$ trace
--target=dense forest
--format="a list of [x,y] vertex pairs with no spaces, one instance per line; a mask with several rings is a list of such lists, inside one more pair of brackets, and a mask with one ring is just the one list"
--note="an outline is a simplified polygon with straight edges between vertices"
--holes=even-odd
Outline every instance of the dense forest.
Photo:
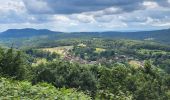
[[[61,39],[52,42],[46,41],[43,43],[34,42],[33,48],[28,45],[21,46],[20,48],[15,48],[15,43],[11,46],[6,45],[5,43],[1,46],[0,51],[0,84],[1,90],[0,95],[0,99],[35,99],[78,100],[169,100],[170,98],[170,46],[154,42],[148,41],[127,40],[119,39],[88,38],[84,39],[78,38],[72,38],[68,39]],[[5,47],[3,45],[7,46]]]

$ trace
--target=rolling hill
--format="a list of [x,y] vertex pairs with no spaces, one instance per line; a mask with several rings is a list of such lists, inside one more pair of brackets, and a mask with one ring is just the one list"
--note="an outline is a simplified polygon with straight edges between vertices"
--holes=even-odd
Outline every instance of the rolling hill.
[[30,28],[26,28],[24,29],[9,29],[1,33],[0,32],[0,37],[3,38],[16,38],[31,37],[35,36],[50,35],[60,33],[60,32],[51,31],[46,29],[38,29],[40,30]]
[[170,44],[170,39],[169,41],[170,33],[170,29],[166,29],[150,31],[146,31],[130,32],[118,32],[114,31],[102,32],[75,32],[69,33],[59,32],[51,31],[46,29],[42,29],[36,30],[38,29],[25,28],[27,29],[10,29],[1,33],[0,34],[0,38],[29,38],[33,37],[48,36],[48,39],[51,40],[56,39],[54,40],[61,38],[61,39],[66,38],[86,38],[84,37],[93,38],[107,38],[124,39],[129,39],[142,40],[146,40],[160,42],[168,44]]

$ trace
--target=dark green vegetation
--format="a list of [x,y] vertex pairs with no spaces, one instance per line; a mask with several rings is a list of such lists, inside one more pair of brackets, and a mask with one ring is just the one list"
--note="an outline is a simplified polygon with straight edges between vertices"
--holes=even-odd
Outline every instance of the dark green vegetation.
[[51,100],[65,100],[69,99],[78,100],[91,100],[91,98],[83,93],[82,92],[78,92],[74,89],[67,89],[63,88],[57,89],[53,86],[45,83],[40,83],[36,85],[32,86],[31,83],[26,81],[20,82],[8,79],[2,78],[0,78],[0,89],[1,87],[0,95],[0,99],[5,100],[37,100],[38,99],[42,100],[46,99]]
[[[91,98],[92,97],[85,95],[83,92],[79,91],[78,93],[76,89],[67,89],[63,87],[59,89],[58,89],[51,85],[42,82],[49,82],[47,81],[42,81],[45,79],[42,79],[41,83],[37,83],[37,81],[36,81],[36,85],[32,85],[31,82],[33,82],[34,82],[34,80],[38,80],[36,70],[34,70],[38,68],[39,67],[35,68],[31,67],[28,57],[19,51],[13,50],[12,48],[7,50],[0,49],[0,73],[1,77],[7,77],[5,78],[0,78],[0,99],[10,99],[14,100],[23,99],[49,99],[54,100],[52,99],[61,100],[70,99],[77,100],[81,99],[82,100],[90,100]],[[50,75],[49,79],[52,78],[50,73],[46,73],[49,77]],[[29,81],[31,81],[30,82],[26,82]],[[10,79],[5,79],[8,78]],[[14,81],[17,80],[19,81]]]
[[[64,34],[66,35],[61,34],[57,37],[45,36],[40,36],[25,38],[19,38],[17,41],[14,37],[9,39],[10,38],[3,37],[2,44],[7,47],[0,50],[0,89],[0,99],[38,99],[81,100],[87,100],[91,99],[102,100],[169,100],[170,98],[170,46],[149,40],[143,40],[142,36],[140,40],[135,40],[111,39],[101,33],[95,33],[91,34],[83,33],[75,33],[72,37],[70,33]],[[15,41],[13,48],[8,48],[13,41]],[[152,31],[156,34],[160,31]],[[43,49],[48,47],[49,51]],[[138,35],[132,39],[137,39]],[[68,49],[69,46],[74,47]],[[169,31],[168,29],[163,31]],[[108,35],[113,36],[108,33]]]
[[[170,39],[169,41],[170,33],[170,29],[159,30],[153,31],[149,31],[131,32],[116,32],[112,31],[108,32],[75,32],[71,33],[57,32],[44,29],[37,30],[35,29],[28,28],[24,29],[10,29],[1,33],[0,34],[0,44],[2,43],[9,46],[10,45],[13,43],[18,47],[22,47],[26,45],[31,47],[38,46],[33,43],[40,44],[38,45],[44,47],[48,40],[48,43],[51,43],[51,46],[56,46],[56,44],[52,44],[55,40],[57,43],[57,40],[75,38],[84,38],[82,39],[89,38],[95,38],[116,39],[126,39],[141,40],[158,42],[159,43],[170,44]],[[67,44],[69,44],[68,42]]]

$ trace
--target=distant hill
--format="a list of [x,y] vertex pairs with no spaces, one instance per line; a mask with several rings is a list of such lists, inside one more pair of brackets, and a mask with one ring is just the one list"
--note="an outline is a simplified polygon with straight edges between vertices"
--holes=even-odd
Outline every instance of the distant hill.
[[169,43],[170,45],[170,29],[165,29],[161,30],[147,31],[129,32],[116,32],[112,31],[108,32],[78,32],[73,34],[73,33],[69,36],[74,37],[92,37],[105,38],[109,38],[124,39],[130,39],[143,40],[147,40],[160,42]]
[[53,39],[66,38],[83,38],[87,37],[92,38],[108,38],[125,39],[130,39],[143,40],[147,40],[161,42],[165,43],[170,44],[170,29],[166,29],[150,31],[146,31],[130,32],[116,32],[112,31],[106,32],[77,32],[67,33],[51,31],[46,29],[41,29],[39,30],[35,29],[27,28],[25,29],[10,29],[4,32],[0,33],[0,38],[18,38],[33,37],[37,37],[45,35],[48,36],[49,40]]
[[0,37],[7,38],[17,38],[30,37],[37,36],[46,35],[50,35],[60,33],[60,32],[51,31],[46,29],[38,29],[40,30],[30,28],[26,28],[24,29],[8,29],[8,30],[1,33],[0,32]]
[[113,31],[109,32],[101,32],[93,33],[96,35],[100,37],[116,38],[123,38],[130,39],[145,40],[153,40],[158,41],[156,40],[166,42],[170,41],[170,29],[164,29],[162,30],[146,31],[130,32],[111,32]]

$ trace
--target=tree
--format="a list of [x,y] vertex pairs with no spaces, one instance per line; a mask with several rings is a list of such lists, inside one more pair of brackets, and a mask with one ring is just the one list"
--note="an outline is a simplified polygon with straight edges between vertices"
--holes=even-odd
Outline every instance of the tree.
[[27,75],[24,75],[28,72],[27,67],[26,61],[24,61],[24,57],[22,55],[20,51],[15,52],[13,49],[14,48],[12,48],[8,49],[5,53],[2,54],[2,58],[0,60],[0,65],[1,73],[3,76],[12,77],[16,79],[22,80]]
[[76,63],[62,62],[64,61],[57,60],[59,61],[52,62],[46,63],[48,64],[40,65],[36,68],[35,69],[35,76],[33,80],[34,85],[35,84],[39,82],[47,82],[52,84],[56,86],[57,87],[76,88],[78,88],[85,91],[95,92],[96,91],[96,87],[97,81],[95,75],[89,70],[91,69],[87,67],[89,66],[82,66]]
[[144,65],[145,71],[147,74],[151,73],[151,68],[152,66],[150,61],[148,60],[146,61],[145,61]]

